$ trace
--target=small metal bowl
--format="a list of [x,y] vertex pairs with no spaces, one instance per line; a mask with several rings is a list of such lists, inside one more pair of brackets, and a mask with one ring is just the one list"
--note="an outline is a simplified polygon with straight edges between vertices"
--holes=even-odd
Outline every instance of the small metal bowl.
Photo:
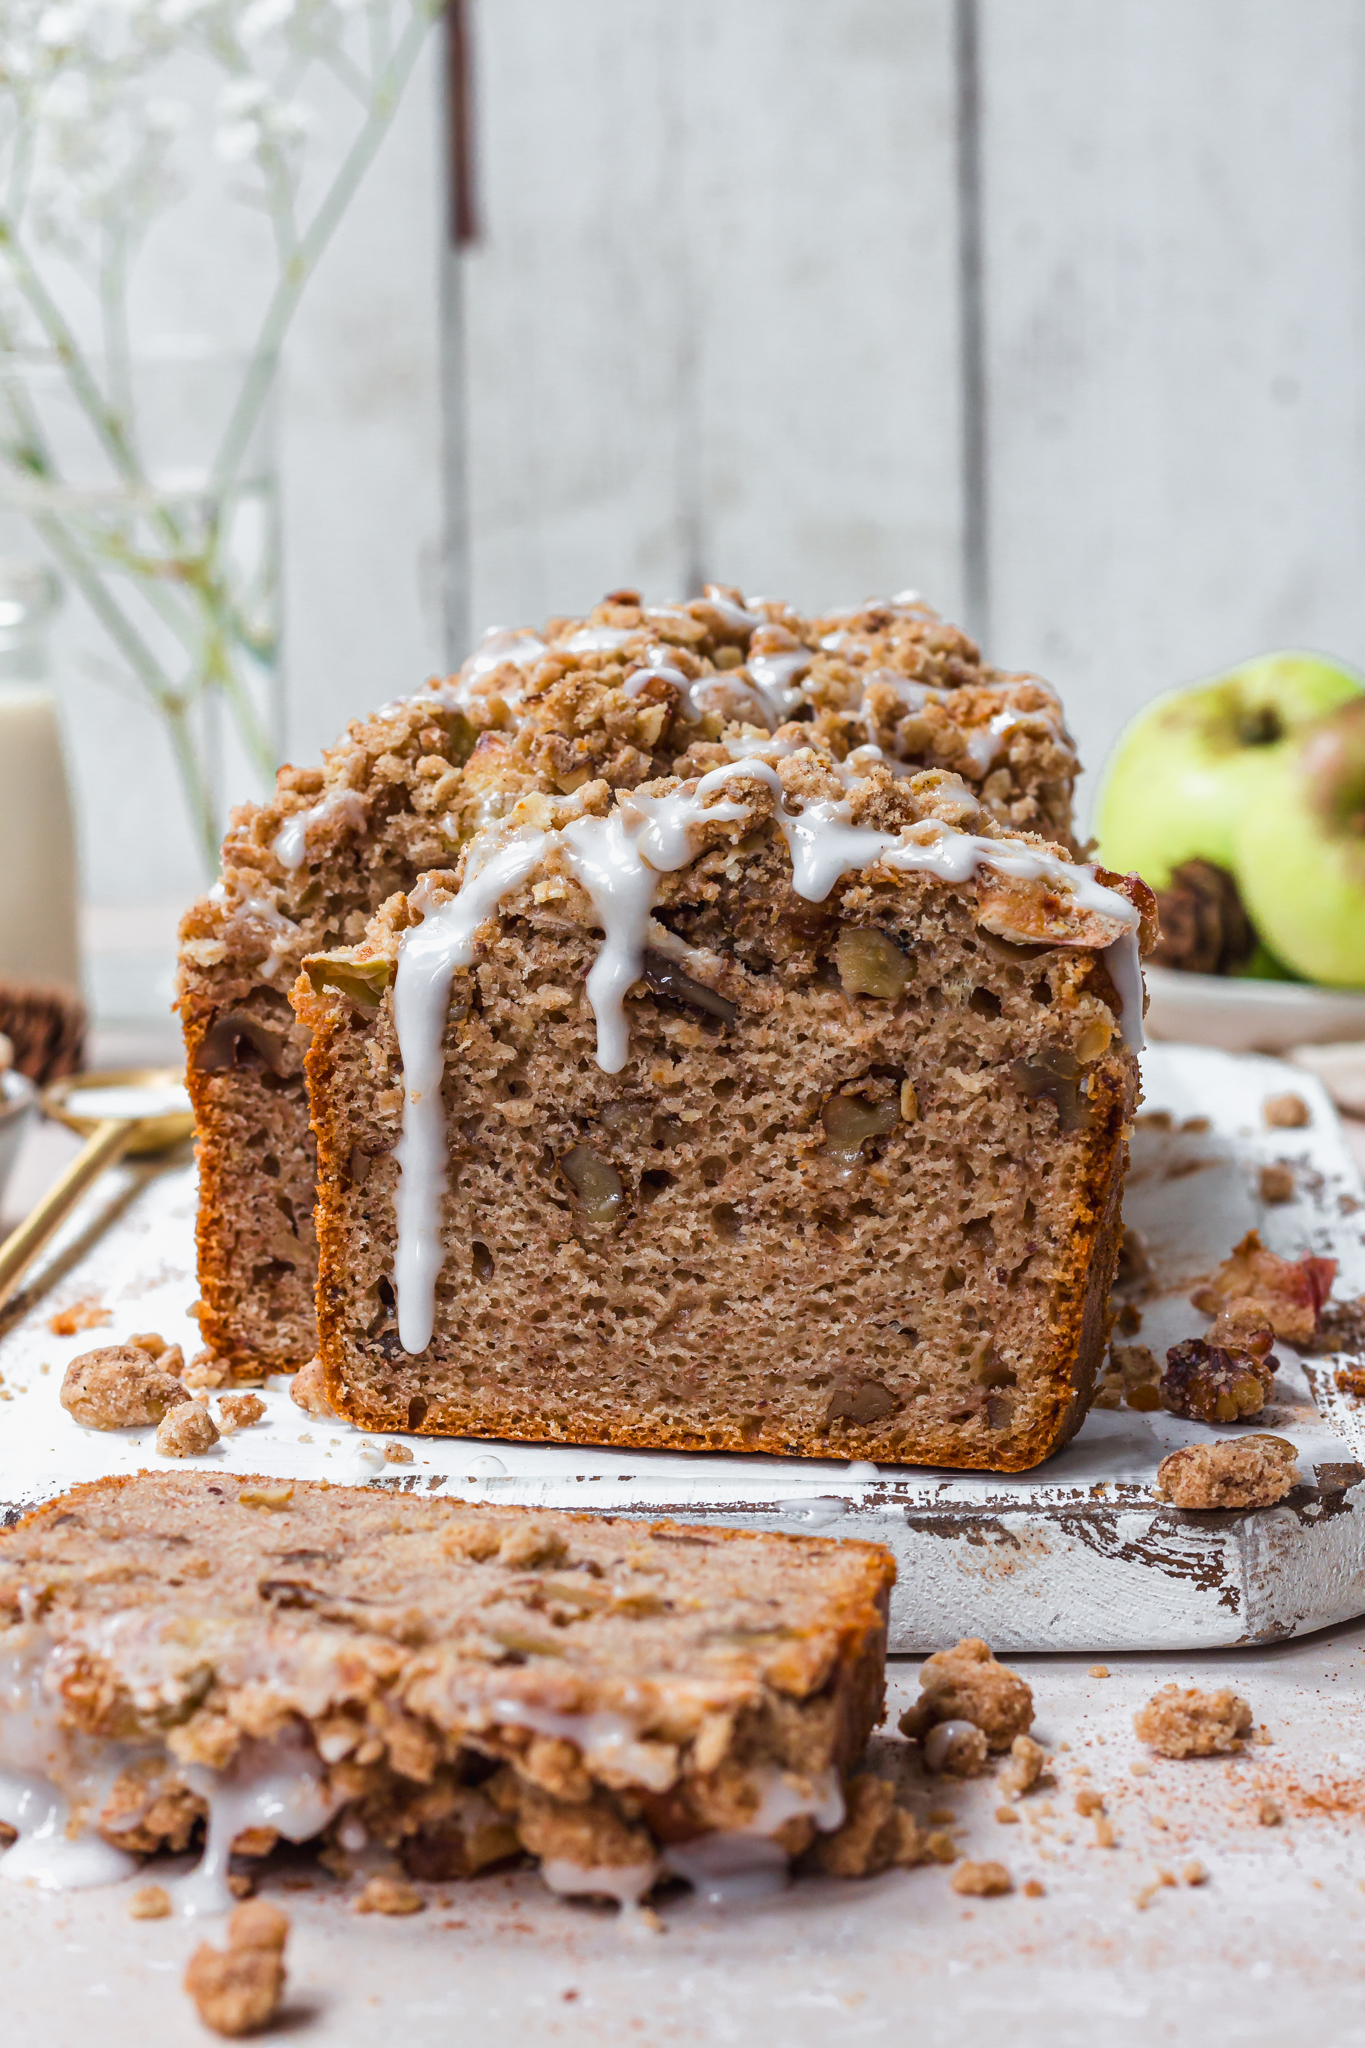
[[[90,1072],[64,1078],[51,1084],[40,1097],[43,1111],[83,1137],[88,1137],[110,1117],[82,1107],[81,1098],[95,1090],[184,1088],[185,1075],[180,1068],[156,1067]],[[126,1150],[129,1157],[168,1150],[188,1138],[194,1131],[194,1113],[189,1107],[150,1118]],[[136,1109],[118,1112],[128,1120],[136,1116]]]

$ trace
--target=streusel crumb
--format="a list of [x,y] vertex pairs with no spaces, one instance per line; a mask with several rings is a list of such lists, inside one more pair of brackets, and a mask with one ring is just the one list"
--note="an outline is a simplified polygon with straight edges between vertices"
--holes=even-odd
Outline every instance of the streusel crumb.
[[1260,1433],[1250,1436],[1187,1446],[1168,1455],[1158,1468],[1156,1493],[1185,1510],[1238,1509],[1271,1505],[1285,1497],[1300,1480],[1294,1446],[1286,1439]]
[[1173,1683],[1163,1688],[1133,1717],[1137,1737],[1165,1757],[1176,1758],[1222,1754],[1240,1750],[1254,1720],[1249,1705],[1227,1687],[1211,1693],[1195,1688],[1181,1689]]
[[951,1888],[961,1895],[979,1897],[999,1896],[1010,1893],[1013,1889],[1012,1879],[1006,1867],[997,1861],[973,1862],[963,1862],[955,1871],[950,1881]]
[[219,1431],[210,1414],[206,1403],[188,1400],[166,1415],[156,1431],[156,1449],[163,1456],[179,1458],[203,1455],[219,1441]]
[[178,1376],[164,1371],[146,1350],[131,1344],[101,1348],[78,1356],[67,1366],[60,1393],[61,1405],[84,1427],[106,1430],[140,1427],[160,1423],[172,1408],[190,1399]]
[[951,1649],[932,1654],[920,1669],[920,1699],[900,1717],[900,1732],[922,1742],[936,1724],[952,1721],[971,1722],[982,1731],[991,1750],[1007,1751],[1017,1735],[1026,1733],[1033,1720],[1033,1697],[1030,1687],[1017,1674],[998,1663],[982,1639],[963,1639]]

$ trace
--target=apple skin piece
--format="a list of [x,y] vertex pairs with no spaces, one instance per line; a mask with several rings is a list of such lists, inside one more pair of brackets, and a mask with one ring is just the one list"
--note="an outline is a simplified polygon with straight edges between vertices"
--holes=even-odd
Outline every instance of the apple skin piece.
[[1299,975],[1329,987],[1365,988],[1365,702],[1363,698],[1324,718],[1276,757],[1258,800],[1239,818],[1234,836],[1234,865],[1247,911],[1265,943]]
[[1108,760],[1095,809],[1101,862],[1122,873],[1135,869],[1152,888],[1167,888],[1173,868],[1190,859],[1203,859],[1236,871],[1234,840],[1238,820],[1271,799],[1261,780],[1290,749],[1301,730],[1346,703],[1365,699],[1365,678],[1312,652],[1286,651],[1262,656],[1206,681],[1162,693],[1126,726]]

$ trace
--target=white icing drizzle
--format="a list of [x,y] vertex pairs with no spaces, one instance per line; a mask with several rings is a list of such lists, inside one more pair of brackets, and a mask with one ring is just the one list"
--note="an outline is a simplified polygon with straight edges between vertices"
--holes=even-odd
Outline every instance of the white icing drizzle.
[[176,1881],[173,1888],[180,1910],[189,1917],[230,1911],[234,1901],[227,1882],[232,1844],[238,1835],[251,1828],[269,1828],[295,1844],[317,1835],[345,1801],[345,1793],[328,1791],[325,1766],[301,1732],[271,1742],[245,1742],[226,1771],[217,1772],[195,1764],[181,1767],[182,1779],[208,1804],[208,1819],[202,1856],[196,1869]]
[[[118,1881],[139,1868],[138,1859],[104,1842],[93,1829],[116,1776],[137,1753],[124,1745],[96,1744],[61,1727],[57,1707],[45,1684],[49,1646],[45,1633],[30,1626],[13,1630],[14,1646],[0,1653],[0,1818],[18,1831],[17,1840],[0,1854],[0,1877],[46,1890],[76,1890]],[[80,1818],[73,1816],[70,1794],[75,1793]]]
[[252,895],[243,899],[234,910],[232,924],[258,928],[249,935],[258,940],[262,931],[272,934],[268,941],[259,971],[265,980],[270,981],[289,964],[288,958],[298,937],[299,926],[282,914],[270,898]]
[[800,648],[751,655],[746,665],[748,675],[774,726],[784,723],[803,700],[803,693],[795,681],[810,669],[814,651],[805,647]]
[[293,872],[303,865],[306,854],[307,835],[313,826],[335,817],[357,831],[363,830],[368,821],[365,803],[359,792],[349,787],[341,786],[327,793],[318,803],[287,818],[272,842],[272,851],[286,871]]
[[948,1720],[935,1724],[926,1735],[923,1746],[924,1763],[930,1771],[939,1773],[957,1741],[976,1733],[974,1724],[964,1720]]
[[[844,874],[877,864],[961,885],[984,867],[1013,880],[1045,880],[1082,910],[1099,914],[1122,928],[1104,952],[1120,1003],[1122,1036],[1134,1051],[1142,1050],[1142,979],[1138,955],[1139,913],[1127,898],[1099,882],[1093,869],[1019,843],[971,834],[942,819],[926,819],[900,834],[854,825],[848,799],[807,799],[790,810],[774,760],[788,749],[783,742],[710,770],[694,786],[659,797],[623,795],[607,817],[581,816],[556,833],[526,831],[472,842],[460,892],[403,935],[392,997],[405,1085],[403,1132],[398,1148],[396,1288],[400,1342],[409,1354],[424,1351],[432,1338],[435,1284],[445,1254],[441,1226],[446,1177],[442,1047],[453,972],[472,961],[476,930],[556,846],[588,895],[604,936],[586,985],[597,1026],[597,1063],[607,1074],[622,1071],[630,1052],[624,997],[641,975],[659,874],[683,868],[694,855],[693,829],[705,820],[739,822],[751,814],[748,806],[722,793],[737,777],[762,781],[774,796],[773,817],[789,848],[795,894],[811,902],[823,902]],[[942,777],[937,794],[959,800],[968,816],[980,807],[958,778]],[[856,762],[844,765],[844,784],[858,779]],[[863,762],[877,750],[859,749]],[[412,907],[426,910],[414,891]]]
[[539,865],[550,843],[548,834],[526,829],[507,840],[471,844],[461,890],[447,902],[424,913],[422,923],[403,934],[393,988],[393,1012],[404,1076],[403,1130],[395,1155],[400,1169],[396,1200],[398,1228],[395,1279],[400,1342],[410,1354],[426,1350],[433,1330],[435,1284],[445,1252],[441,1229],[442,1202],[447,1184],[442,1047],[454,971],[473,962],[476,932],[503,899]]
[[690,1883],[704,1904],[724,1908],[751,1903],[784,1890],[789,1878],[789,1860],[781,1844],[765,1837],[729,1831],[709,1833],[682,1844],[670,1845],[667,1854],[667,1868]]
[[560,650],[572,654],[583,654],[595,652],[611,652],[620,648],[638,632],[638,628],[629,630],[604,627],[584,627],[559,644]]
[[635,1865],[582,1866],[563,1858],[547,1858],[540,1863],[540,1875],[550,1889],[563,1896],[601,1896],[615,1899],[624,1913],[636,1908],[658,1879],[662,1867],[657,1860]]
[[725,623],[736,628],[757,628],[768,624],[767,616],[761,612],[751,610],[727,597],[715,585],[707,584],[704,588],[704,603],[717,612]]
[[532,666],[548,650],[545,641],[532,629],[512,629],[493,627],[486,631],[477,650],[464,664],[461,671],[461,681],[474,681],[508,662],[522,668]]

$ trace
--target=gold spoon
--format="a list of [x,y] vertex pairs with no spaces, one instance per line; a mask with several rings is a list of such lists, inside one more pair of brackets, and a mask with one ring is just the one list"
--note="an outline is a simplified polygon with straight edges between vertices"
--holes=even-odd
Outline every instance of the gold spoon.
[[[24,1273],[94,1179],[123,1155],[139,1156],[164,1151],[184,1141],[195,1128],[192,1108],[165,1104],[172,1091],[184,1089],[184,1072],[174,1068],[141,1068],[88,1073],[54,1082],[39,1098],[44,1112],[87,1139],[79,1153],[30,1214],[0,1246],[0,1307],[13,1295]],[[145,1096],[151,1113],[137,1113],[138,1094]]]

